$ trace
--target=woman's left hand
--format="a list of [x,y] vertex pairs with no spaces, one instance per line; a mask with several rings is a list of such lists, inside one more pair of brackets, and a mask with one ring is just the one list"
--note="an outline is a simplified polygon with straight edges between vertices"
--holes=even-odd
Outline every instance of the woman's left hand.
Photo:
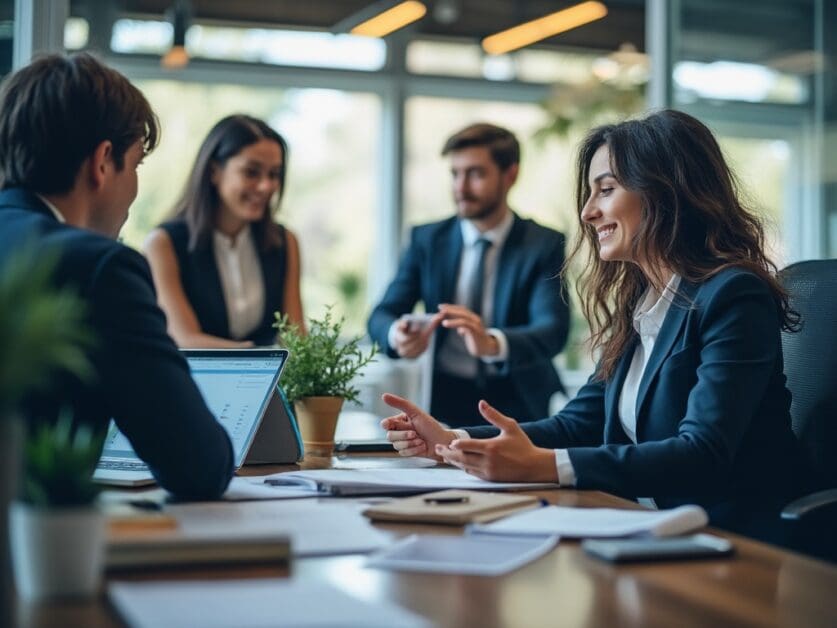
[[501,482],[558,482],[558,476],[554,450],[536,447],[514,419],[504,415],[484,401],[479,401],[479,411],[486,420],[500,429],[500,435],[489,439],[457,439],[451,442],[449,446],[437,445],[434,452],[446,462],[482,479]]

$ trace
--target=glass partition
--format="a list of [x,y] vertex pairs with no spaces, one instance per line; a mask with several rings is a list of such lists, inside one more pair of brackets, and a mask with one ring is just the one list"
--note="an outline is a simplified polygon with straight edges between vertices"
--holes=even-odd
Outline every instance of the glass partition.
[[0,3],[0,80],[11,71],[13,60],[14,24],[14,1],[8,0]]

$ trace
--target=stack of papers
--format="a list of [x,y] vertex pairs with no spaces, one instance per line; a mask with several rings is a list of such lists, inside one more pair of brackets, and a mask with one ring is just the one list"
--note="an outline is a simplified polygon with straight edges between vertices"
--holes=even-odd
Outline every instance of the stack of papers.
[[352,470],[328,469],[302,471],[274,474],[263,479],[264,483],[285,490],[292,487],[303,487],[321,494],[346,496],[369,495],[410,494],[447,489],[493,490],[498,491],[531,490],[543,488],[557,488],[555,483],[499,483],[486,481],[472,476],[457,468],[437,467],[429,468],[356,469]]
[[181,628],[185,626],[199,626],[203,628],[294,626],[299,628],[328,626],[337,628],[363,626],[371,628],[388,628],[392,626],[419,628],[430,626],[430,622],[413,613],[391,604],[378,603],[374,604],[354,598],[326,584],[275,579],[184,582],[115,583],[109,587],[108,594],[114,606],[129,626],[136,628]]
[[700,506],[688,505],[669,510],[653,511],[640,511],[613,509],[575,508],[552,506],[525,512],[488,524],[475,524],[469,527],[470,533],[519,536],[562,536],[578,538],[600,538],[644,535],[657,537],[679,535],[708,525],[708,516]]

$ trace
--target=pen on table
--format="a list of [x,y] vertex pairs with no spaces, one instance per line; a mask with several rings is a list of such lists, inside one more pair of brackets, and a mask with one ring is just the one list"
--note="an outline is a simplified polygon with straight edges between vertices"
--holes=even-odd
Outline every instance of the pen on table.
[[424,503],[431,504],[447,505],[448,504],[460,504],[469,502],[469,496],[441,496],[439,497],[427,497],[423,499]]
[[128,502],[132,507],[137,508],[142,510],[157,511],[162,511],[163,507],[160,503],[151,500],[141,499],[136,499]]

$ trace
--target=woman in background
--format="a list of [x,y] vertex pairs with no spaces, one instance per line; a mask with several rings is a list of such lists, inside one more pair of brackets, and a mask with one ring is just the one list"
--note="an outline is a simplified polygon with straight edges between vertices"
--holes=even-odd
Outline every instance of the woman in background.
[[145,242],[145,252],[149,260],[160,305],[167,315],[169,332],[180,347],[223,348],[274,344],[274,312],[286,313],[291,321],[304,328],[300,289],[300,254],[296,236],[273,219],[284,190],[288,151],[286,141],[262,120],[239,114],[224,118],[215,125],[202,144],[181,198],[176,205],[174,218],[152,231]]
[[591,131],[579,152],[577,186],[579,238],[572,256],[588,251],[578,289],[600,358],[594,374],[562,411],[551,417],[521,425],[481,400],[478,410],[491,426],[449,431],[409,401],[387,394],[384,401],[402,412],[381,421],[396,449],[403,455],[430,455],[487,480],[550,482],[586,490],[601,490],[666,508],[693,502],[706,508],[712,524],[780,543],[783,539],[778,513],[783,504],[800,494],[800,460],[790,423],[790,394],[785,385],[780,331],[794,329],[798,320],[765,252],[762,225],[738,199],[734,178],[713,135],[701,122],[683,113],[669,110]]

